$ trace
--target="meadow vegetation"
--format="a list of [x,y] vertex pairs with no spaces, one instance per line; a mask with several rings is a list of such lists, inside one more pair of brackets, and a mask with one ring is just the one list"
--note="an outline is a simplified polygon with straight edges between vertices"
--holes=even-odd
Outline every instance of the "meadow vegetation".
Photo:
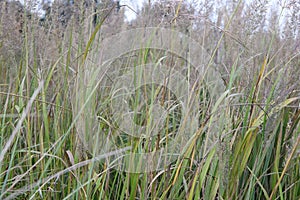
[[[124,14],[127,6],[108,0],[100,2],[84,0],[72,1],[56,1],[51,5],[44,3],[43,8],[46,14],[43,18],[30,11],[37,1],[26,1],[25,7],[13,1],[0,1],[0,199],[227,199],[281,199],[300,200],[300,26],[300,3],[296,0],[278,1],[274,7],[267,0],[235,1],[208,0],[203,3],[196,1],[146,1],[141,9],[136,11],[137,18],[128,23]],[[199,124],[175,161],[157,171],[132,173],[116,169],[113,165],[116,158],[113,151],[99,156],[107,161],[100,162],[93,160],[95,152],[91,152],[83,142],[77,125],[79,116],[74,113],[76,92],[81,86],[79,74],[83,71],[88,71],[90,66],[100,66],[101,58],[99,51],[106,52],[106,47],[99,48],[103,39],[124,31],[146,27],[159,27],[179,31],[192,38],[203,47],[199,52],[204,64],[215,69],[225,89],[216,100],[210,99],[210,95],[205,93],[205,87],[199,86],[196,93],[200,100],[200,110],[190,110],[197,114]],[[168,116],[162,136],[157,136],[148,141],[120,134],[115,138],[115,142],[124,152],[128,146],[132,147],[131,151],[156,150],[169,143],[163,136],[169,136],[178,131],[182,109],[179,105]],[[183,58],[157,49],[139,49],[120,56],[111,66],[122,66],[125,72],[128,67],[162,62],[166,65],[180,70],[186,63]],[[99,125],[102,134],[106,136],[115,134],[117,127],[111,119],[113,114],[109,103],[112,97],[109,92],[106,96],[102,91],[97,93],[97,101],[92,112],[100,118]],[[135,124],[144,124],[150,117],[146,115],[138,114],[135,119]],[[153,85],[140,92],[147,94],[158,91],[159,86]],[[169,94],[169,102],[178,103],[174,95],[162,86],[162,90]],[[130,104],[133,108],[138,106],[139,100],[130,100]],[[158,92],[160,104],[165,96]],[[198,80],[196,73],[193,80]],[[171,104],[164,104],[167,108]]]

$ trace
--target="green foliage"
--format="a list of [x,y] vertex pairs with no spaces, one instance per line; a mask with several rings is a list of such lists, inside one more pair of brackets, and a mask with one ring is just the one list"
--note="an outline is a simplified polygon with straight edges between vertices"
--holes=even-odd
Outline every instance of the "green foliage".
[[[216,14],[219,19],[215,22],[209,19],[190,21],[195,14],[193,9],[188,18],[189,5],[171,2],[163,12],[170,21],[159,24],[161,19],[157,16],[152,25],[186,30],[194,28],[196,40],[206,47],[211,56],[208,65],[217,68],[222,77],[226,89],[214,102],[206,91],[206,85],[195,90],[200,100],[201,110],[191,110],[199,115],[199,125],[187,142],[178,158],[172,163],[157,171],[134,173],[118,170],[110,165],[116,158],[114,151],[100,156],[108,162],[98,162],[93,159],[96,152],[89,152],[78,136],[76,125],[79,115],[74,115],[71,91],[78,89],[75,83],[79,71],[86,69],[98,59],[98,45],[104,37],[115,31],[110,29],[108,21],[114,21],[122,29],[127,25],[123,24],[124,12],[118,17],[114,12],[115,5],[97,10],[102,17],[94,27],[94,18],[82,10],[89,9],[95,12],[94,8],[85,8],[80,4],[80,20],[70,17],[67,25],[62,27],[52,15],[51,21],[45,21],[48,26],[40,26],[40,22],[34,17],[24,20],[21,37],[16,40],[9,34],[0,43],[0,199],[205,199],[300,199],[300,135],[299,80],[300,53],[295,53],[296,38],[281,39],[278,31],[266,31],[255,23],[252,30],[245,30],[241,23],[244,19],[241,13],[250,9],[240,2],[229,6]],[[128,146],[135,152],[152,151],[168,145],[168,141],[174,139],[174,134],[179,128],[179,123],[184,123],[183,114],[174,94],[165,87],[156,85],[146,85],[139,90],[147,100],[141,108],[139,100],[132,96],[130,103],[132,111],[141,111],[134,116],[136,124],[142,124],[152,121],[147,114],[157,97],[159,103],[165,108],[171,108],[161,134],[149,139],[141,139],[122,134],[115,136],[115,131],[119,128],[112,119],[111,102],[113,96],[97,93],[99,101],[95,106],[102,135],[111,136],[116,145],[123,151],[128,151]],[[178,69],[185,63],[181,58],[157,50],[141,49],[123,56],[111,66],[122,64],[124,74],[128,67],[151,63],[162,63]],[[146,15],[147,10],[143,10],[131,26],[140,26],[149,20]],[[11,31],[4,26],[7,22],[2,11],[1,16],[1,34]],[[165,4],[155,4],[152,8],[159,8]],[[265,18],[263,12],[259,12],[259,19]],[[10,46],[9,53],[3,50]],[[246,21],[250,28],[252,21]],[[279,24],[278,20],[269,24]],[[255,17],[254,9],[250,14]],[[299,31],[290,31],[298,35]],[[10,34],[17,34],[14,29]]]

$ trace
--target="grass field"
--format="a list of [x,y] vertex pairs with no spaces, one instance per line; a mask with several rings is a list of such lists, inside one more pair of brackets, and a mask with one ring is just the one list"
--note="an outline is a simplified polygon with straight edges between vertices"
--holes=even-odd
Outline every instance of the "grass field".
[[[295,200],[300,199],[300,90],[299,82],[300,72],[300,56],[297,50],[286,50],[289,42],[282,42],[275,33],[265,33],[258,36],[262,40],[247,44],[240,53],[235,46],[238,42],[229,30],[238,10],[235,10],[225,26],[219,37],[213,41],[203,41],[209,38],[199,36],[197,40],[205,47],[212,43],[217,44],[205,54],[199,48],[199,54],[189,56],[206,57],[201,60],[206,69],[214,68],[219,76],[206,78],[213,79],[220,78],[223,88],[215,95],[208,92],[202,75],[195,73],[185,61],[188,57],[182,57],[173,54],[176,50],[144,48],[129,50],[110,63],[110,69],[115,80],[121,80],[134,69],[134,83],[139,82],[140,87],[129,95],[128,103],[132,114],[133,124],[119,125],[125,118],[114,120],[117,112],[125,112],[116,97],[124,82],[115,81],[116,85],[110,85],[102,71],[104,54],[123,48],[116,47],[112,48],[102,40],[105,23],[100,22],[94,27],[92,18],[88,17],[79,23],[74,19],[66,28],[41,26],[38,21],[25,19],[21,42],[1,39],[0,76],[0,199],[206,199],[266,199]],[[192,87],[181,93],[196,101],[186,109],[180,102],[180,97],[167,88],[167,84],[154,84],[142,83],[145,71],[139,70],[151,63],[152,67],[164,66],[182,72],[179,77],[186,76]],[[126,153],[152,153],[171,146],[174,141],[180,143],[179,150],[174,148],[169,153],[177,156],[156,169],[144,170],[150,165],[139,157],[119,158]],[[151,134],[147,125],[158,123],[163,127],[154,137],[138,137],[124,133],[123,129]],[[233,56],[225,74],[219,69],[221,64],[217,60],[229,59],[228,55]],[[162,124],[156,120],[162,109],[168,110],[165,120]],[[182,130],[195,122],[196,126],[187,129],[188,133]],[[113,144],[114,148],[107,147],[108,138]],[[126,167],[117,164],[120,159]],[[12,40],[16,33],[10,31]],[[121,40],[112,40],[116,45]],[[93,73],[100,69],[99,76]],[[146,41],[136,39],[141,44]],[[144,100],[144,108],[139,104]],[[94,77],[97,82],[90,82]],[[145,126],[145,130],[138,127]],[[8,30],[2,27],[2,31]]]

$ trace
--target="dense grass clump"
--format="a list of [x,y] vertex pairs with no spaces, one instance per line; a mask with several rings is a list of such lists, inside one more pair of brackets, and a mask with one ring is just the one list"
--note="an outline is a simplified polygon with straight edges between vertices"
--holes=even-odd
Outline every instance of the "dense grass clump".
[[[292,26],[292,21],[287,21],[290,27],[278,27],[284,11],[279,14],[273,12],[267,27],[256,23],[266,16],[263,3],[255,11],[254,4],[234,3],[215,13],[217,21],[209,17],[208,10],[196,10],[185,2],[145,4],[136,19],[130,23],[124,21],[124,7],[105,0],[101,4],[75,3],[68,6],[69,15],[62,15],[62,6],[56,0],[43,19],[23,8],[17,14],[9,15],[10,4],[1,2],[0,36],[0,199],[250,199],[300,199],[300,87],[299,83],[300,71],[299,38],[300,30]],[[108,64],[101,60],[111,47],[103,46],[105,39],[122,31],[147,26],[152,26],[179,31],[191,37],[204,48],[197,49],[196,57],[200,59],[205,69],[214,69],[216,75],[207,79],[205,73],[196,70],[188,61],[193,53],[180,49],[186,57],[174,54],[172,50],[144,48],[130,50],[110,61],[110,68],[102,67]],[[168,78],[161,84],[143,83],[144,71],[151,63],[154,68],[162,67],[180,72],[178,82],[189,83],[188,95],[183,97],[168,88]],[[156,170],[140,170],[160,164],[148,162],[141,163],[141,157],[126,157],[123,153],[147,154],[150,160],[152,153],[169,148],[174,157]],[[128,98],[119,100],[122,87],[117,82],[130,73],[134,74],[131,84],[138,87],[134,90],[125,92]],[[115,114],[124,108],[135,124],[126,127],[119,124],[127,118]],[[149,136],[151,130],[137,128],[148,124],[159,124],[158,134]],[[211,93],[212,83],[205,80],[219,80],[223,90],[217,90],[218,94]],[[128,130],[146,132],[142,137],[126,134]],[[157,110],[166,110],[165,120],[159,121]],[[128,101],[129,108],[117,107],[121,100]],[[181,103],[185,98],[192,104],[188,107]],[[291,5],[282,7],[294,13]],[[280,30],[285,30],[286,37],[280,36]],[[158,8],[164,13],[161,22]],[[140,43],[151,42],[151,37],[146,41],[140,39]],[[197,13],[208,14],[202,19]],[[126,170],[129,165],[137,172]],[[14,24],[7,28],[8,19]],[[172,143],[180,144],[173,148]],[[193,120],[185,116],[194,116]],[[93,74],[97,70],[102,73]],[[123,162],[120,168],[119,161]]]

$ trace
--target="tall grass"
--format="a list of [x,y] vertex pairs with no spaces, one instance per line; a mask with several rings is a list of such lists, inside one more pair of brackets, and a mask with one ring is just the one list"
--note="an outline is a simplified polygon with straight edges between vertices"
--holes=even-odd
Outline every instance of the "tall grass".
[[[94,28],[92,15],[86,16],[83,12],[79,19],[72,19],[60,38],[55,31],[61,29],[41,27],[34,19],[24,22],[25,29],[21,54],[16,55],[16,63],[1,55],[0,70],[0,195],[0,199],[254,199],[300,199],[300,133],[299,84],[291,89],[281,90],[282,80],[286,78],[291,62],[299,66],[299,52],[287,58],[275,57],[281,54],[274,50],[276,35],[271,35],[270,43],[265,48],[265,54],[255,66],[248,87],[243,87],[245,82],[243,67],[239,66],[239,55],[232,64],[229,76],[224,79],[225,90],[213,101],[199,85],[195,91],[201,101],[201,111],[189,111],[199,113],[199,123],[196,131],[192,133],[178,158],[168,165],[156,171],[133,173],[119,170],[114,166],[121,152],[153,150],[169,142],[163,138],[172,139],[171,132],[178,130],[178,118],[182,116],[175,111],[169,116],[164,135],[155,137],[151,140],[144,140],[122,135],[116,136],[115,141],[119,148],[99,155],[88,150],[79,136],[78,123],[81,113],[74,114],[74,92],[82,87],[79,75],[82,70],[88,70],[90,66],[99,66],[95,62],[99,56],[98,44],[101,44],[103,24],[115,7],[100,12],[106,13]],[[122,64],[124,69],[149,63],[158,63],[163,60],[176,68],[182,67],[182,58],[166,54],[160,50],[140,49],[117,60],[111,66]],[[93,112],[100,118],[99,129],[104,136],[113,135],[117,127],[111,119],[113,114],[109,107],[113,97],[110,93],[106,95],[97,93],[99,104],[95,103]],[[208,63],[209,67],[215,67],[214,59],[222,42],[227,39],[226,30],[232,23],[238,9],[236,9],[229,20],[222,35],[217,42]],[[149,106],[153,105],[155,93],[159,97],[159,87],[153,85],[149,88],[141,88],[140,92],[150,94]],[[136,114],[138,124],[152,119],[148,116],[141,116]],[[137,110],[139,99],[134,99],[131,104],[133,110]],[[45,46],[37,41],[37,34]],[[246,59],[256,61],[256,57],[250,57]],[[179,4],[176,10],[177,15],[181,8]],[[78,107],[84,112],[86,107]],[[169,101],[173,98],[169,92]],[[86,94],[88,99],[93,94]],[[52,29],[54,33],[46,32]],[[250,67],[244,62],[245,67]]]

